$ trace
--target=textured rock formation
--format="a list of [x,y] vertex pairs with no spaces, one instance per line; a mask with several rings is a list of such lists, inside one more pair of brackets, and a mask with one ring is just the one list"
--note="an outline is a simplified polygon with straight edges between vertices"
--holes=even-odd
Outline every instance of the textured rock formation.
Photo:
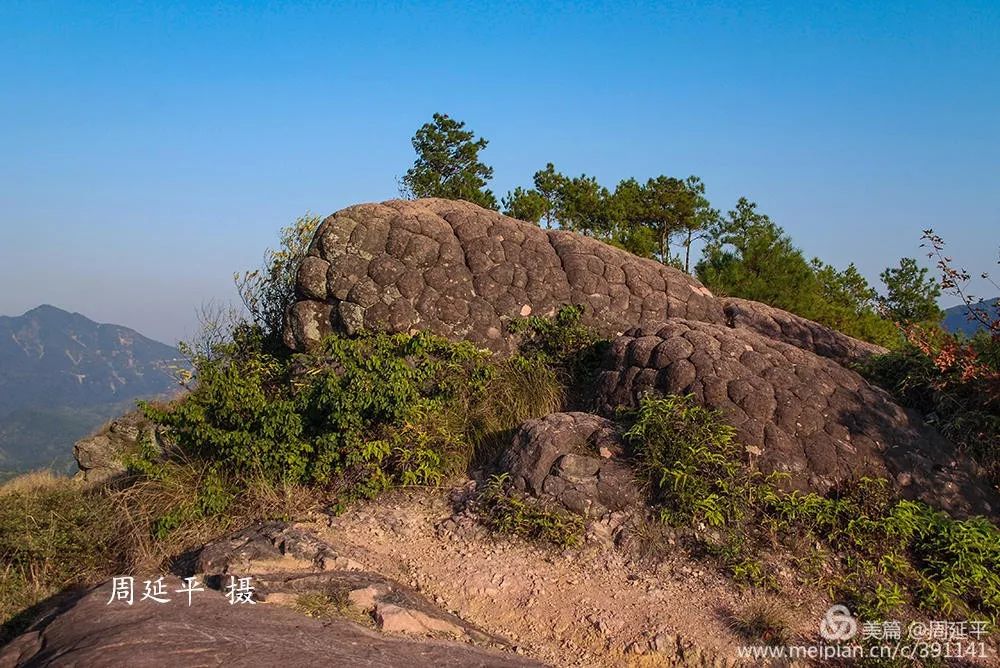
[[[620,403],[633,403],[642,391],[693,392],[706,405],[723,410],[747,445],[764,446],[763,467],[789,471],[795,484],[822,492],[856,476],[889,473],[911,492],[953,509],[1000,507],[986,486],[976,486],[970,465],[957,463],[947,442],[844,366],[884,350],[765,304],[738,299],[716,299],[704,286],[682,272],[573,233],[541,229],[465,202],[432,199],[360,205],[335,213],[322,223],[297,276],[298,301],[289,310],[285,331],[286,344],[302,351],[330,332],[427,330],[454,339],[467,339],[501,353],[517,345],[505,326],[510,319],[531,315],[549,315],[568,304],[584,305],[584,322],[611,339],[636,326],[649,328],[620,338],[602,382],[601,398],[605,411]],[[507,462],[526,489],[548,493],[571,505],[607,506],[594,495],[593,481],[569,483],[548,461]],[[515,445],[521,457],[573,454],[549,434],[524,431]],[[572,434],[581,418],[559,426]],[[544,431],[553,425],[528,427]]]
[[722,411],[726,421],[737,429],[741,443],[764,450],[758,460],[763,470],[789,472],[793,486],[824,492],[856,477],[889,475],[909,494],[950,509],[993,514],[998,507],[992,492],[976,483],[977,473],[964,458],[958,458],[945,440],[891,400],[889,395],[834,361],[746,329],[674,319],[660,325],[633,329],[613,342],[607,367],[598,380],[599,405],[607,412],[620,405],[635,405],[645,392],[693,394],[700,404]]
[[566,304],[585,306],[584,321],[609,338],[635,326],[659,322],[672,317],[748,328],[840,361],[851,361],[880,349],[796,316],[755,302],[717,299],[698,281],[680,271],[571,232],[543,229],[460,200],[427,199],[356,205],[334,214],[323,221],[297,276],[297,301],[288,312],[284,340],[291,349],[304,350],[333,331],[351,333],[366,329],[399,332],[424,329],[453,339],[467,339],[496,351],[506,351],[513,345],[504,328],[509,319],[533,315],[550,315]]
[[94,434],[75,442],[73,453],[80,470],[77,476],[87,481],[102,481],[124,472],[123,456],[135,452],[143,442],[161,450],[165,437],[163,428],[156,426],[136,410],[114,420]]
[[850,337],[820,324],[759,302],[741,299],[726,298],[722,301],[727,323],[730,327],[751,329],[769,338],[784,342],[835,360],[843,364],[858,361],[866,357],[887,352],[883,347]]
[[353,206],[328,217],[321,225],[297,277],[298,302],[290,309],[285,336],[288,346],[302,350],[333,330],[355,332],[365,328],[400,332],[422,329],[455,339],[467,339],[497,351],[509,350],[511,343],[505,332],[505,322],[520,316],[552,314],[567,303],[585,305],[585,321],[609,337],[635,325],[676,317],[722,323],[722,307],[699,282],[679,271],[579,235],[562,231],[547,231],[465,202],[428,199]]
[[623,443],[613,424],[608,420],[588,413],[571,412],[551,414],[543,418],[526,422],[519,429],[510,448],[503,455],[500,468],[510,473],[512,482],[516,488],[536,496],[552,498],[568,509],[584,516],[599,517],[610,511],[622,510],[638,504],[643,500],[632,468],[619,458],[623,453]]
[[[0,649],[0,668],[39,666],[185,666],[196,665],[265,666],[410,666],[414,668],[446,666],[535,666],[539,664],[514,656],[456,642],[390,637],[342,619],[321,620],[310,618],[279,605],[257,604],[231,605],[223,594],[212,590],[194,593],[190,608],[184,594],[164,604],[140,600],[141,589],[132,606],[119,602],[109,605],[111,582],[100,585],[71,602]],[[166,578],[166,590],[173,592],[182,586],[179,578]]]

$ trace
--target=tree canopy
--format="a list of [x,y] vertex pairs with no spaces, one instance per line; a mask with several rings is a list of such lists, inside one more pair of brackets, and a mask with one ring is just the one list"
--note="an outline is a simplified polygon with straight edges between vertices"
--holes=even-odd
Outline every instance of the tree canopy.
[[[644,179],[624,178],[612,190],[592,175],[567,176],[550,162],[533,174],[531,187],[518,186],[501,198],[504,214],[547,228],[568,229],[612,244],[638,255],[691,271],[693,242],[704,239],[702,254],[694,268],[697,277],[716,293],[764,302],[863,339],[891,346],[901,341],[896,324],[937,323],[942,316],[936,302],[941,288],[911,257],[880,274],[886,293],[880,296],[853,264],[841,270],[816,258],[808,259],[783,229],[757,208],[757,204],[742,196],[725,216],[709,204],[704,183],[696,176],[680,177],[663,174]],[[492,209],[499,208],[493,192],[487,187],[494,170],[479,159],[488,142],[445,114],[434,114],[432,121],[423,125],[411,139],[418,158],[402,179],[403,193],[411,197],[441,197],[467,200]]]
[[888,318],[905,325],[921,322],[939,322],[944,315],[936,302],[942,292],[939,283],[931,278],[927,278],[928,269],[917,266],[916,259],[903,257],[900,261],[898,267],[888,267],[881,273],[880,277],[886,288],[887,294],[879,300],[880,307]]
[[488,140],[476,137],[472,131],[465,129],[465,123],[453,119],[445,114],[435,113],[431,122],[425,123],[416,133],[411,141],[418,157],[402,179],[401,193],[409,198],[436,197],[466,200],[491,209],[498,209],[495,196],[486,186],[493,176],[493,168],[482,162],[478,154],[488,146]]

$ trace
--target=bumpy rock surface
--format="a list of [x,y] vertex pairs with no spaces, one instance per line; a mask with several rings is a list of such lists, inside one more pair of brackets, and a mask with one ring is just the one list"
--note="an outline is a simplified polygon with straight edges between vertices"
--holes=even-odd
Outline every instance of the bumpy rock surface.
[[148,420],[137,410],[114,420],[94,434],[75,442],[73,453],[80,470],[77,476],[87,481],[101,481],[124,472],[123,456],[135,451],[141,444],[146,443],[156,448],[160,449],[165,438],[164,430]]
[[425,330],[454,339],[467,339],[496,351],[508,351],[514,343],[504,327],[509,320],[530,315],[551,315],[565,304],[584,305],[584,322],[610,338],[630,328],[676,317],[749,328],[839,361],[852,361],[880,349],[818,324],[756,302],[717,299],[699,281],[680,271],[568,231],[545,230],[460,200],[426,199],[358,205],[342,210],[324,220],[297,275],[297,298],[286,317],[285,342],[293,350],[304,350],[333,331],[352,333],[365,329],[398,332]]
[[764,471],[788,471],[795,486],[825,492],[843,482],[862,476],[890,475],[910,495],[959,512],[995,513],[998,507],[993,492],[976,483],[977,473],[963,458],[957,458],[947,442],[890,399],[889,395],[835,362],[746,329],[674,319],[660,325],[631,330],[613,342],[606,370],[601,373],[598,390],[600,407],[607,412],[620,405],[635,405],[645,392],[693,394],[700,404],[721,411],[744,445],[763,449],[757,460]]
[[[212,590],[194,593],[190,608],[184,595],[162,604],[146,600],[129,606],[122,602],[108,604],[111,588],[110,582],[97,586],[0,649],[0,668],[39,666],[198,666],[219,665],[242,666],[422,666],[532,666],[541,665],[517,657],[459,643],[388,637],[347,621],[337,619],[320,621],[276,605],[231,605],[225,595]],[[181,580],[171,577],[166,579],[167,591],[180,589]]]
[[298,302],[289,311],[285,335],[288,346],[301,351],[335,329],[351,333],[364,329],[402,332],[419,329],[456,339],[466,339],[499,352],[512,346],[504,325],[510,319],[532,315],[550,315],[566,304],[585,305],[585,320],[605,335],[616,335],[631,326],[677,317],[721,323],[724,318],[721,305],[700,283],[676,269],[642,259],[598,241],[565,231],[548,231],[466,202],[434,199],[359,205],[337,212],[322,223],[297,277]]
[[[620,338],[603,381],[600,399],[608,412],[617,403],[633,403],[642,391],[694,392],[705,405],[722,409],[747,445],[765,449],[760,462],[765,468],[787,470],[796,485],[823,492],[859,475],[893,474],[901,487],[951,508],[998,509],[994,492],[974,483],[975,473],[968,464],[957,463],[949,444],[844,366],[885,350],[767,305],[740,299],[718,299],[696,280],[680,271],[570,232],[542,229],[465,202],[428,199],[353,206],[328,217],[320,226],[297,276],[297,301],[286,314],[285,343],[302,351],[332,332],[427,330],[455,340],[466,339],[499,352],[511,351],[518,342],[505,325],[516,317],[552,314],[567,304],[584,305],[584,322],[611,339],[636,326],[649,329]],[[599,511],[609,508],[593,476],[563,475],[550,456],[577,455],[550,434],[563,429],[570,435],[586,420],[577,416],[565,424],[544,423],[527,427],[518,437],[509,467],[527,490],[557,497],[564,505]],[[593,468],[593,462],[566,459],[567,465]]]
[[730,327],[751,329],[769,338],[784,342],[843,363],[855,362],[869,356],[888,352],[883,347],[853,338],[812,321],[762,303],[741,299],[728,298],[723,300],[726,322]]
[[620,458],[623,453],[622,441],[612,422],[599,416],[577,412],[551,414],[543,418],[526,422],[519,429],[510,448],[503,455],[500,468],[509,472],[514,486],[535,496],[552,498],[571,511],[589,517],[599,517],[609,512],[636,506],[642,499],[632,468]]

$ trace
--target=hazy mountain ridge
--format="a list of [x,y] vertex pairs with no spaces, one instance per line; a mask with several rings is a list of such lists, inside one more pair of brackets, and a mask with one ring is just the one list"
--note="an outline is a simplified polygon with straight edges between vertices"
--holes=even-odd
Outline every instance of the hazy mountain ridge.
[[[968,319],[969,309],[964,303],[955,306],[945,309],[942,324],[947,331],[954,332],[960,332],[970,335],[985,327],[977,321]],[[1000,296],[981,300],[973,305],[988,311],[995,317],[1000,318],[1000,306],[998,302]]]
[[14,471],[50,465],[60,468],[72,461],[72,443],[118,413],[136,398],[159,396],[174,391],[177,387],[169,366],[182,363],[177,348],[155,341],[125,326],[98,323],[78,313],[71,313],[53,306],[41,305],[19,316],[0,316],[0,471]]

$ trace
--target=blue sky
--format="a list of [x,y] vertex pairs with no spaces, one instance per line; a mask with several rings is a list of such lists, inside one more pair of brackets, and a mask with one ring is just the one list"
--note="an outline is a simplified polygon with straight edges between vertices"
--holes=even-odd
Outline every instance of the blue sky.
[[0,314],[16,314],[43,302],[130,326],[169,343],[192,332],[199,303],[232,298],[232,272],[256,265],[279,228],[307,210],[325,215],[355,202],[389,199],[413,157],[408,138],[437,110],[458,117],[491,142],[483,158],[495,167],[494,192],[524,184],[549,160],[565,173],[588,172],[610,185],[625,177],[699,174],[714,205],[725,210],[745,194],[787,230],[805,252],[842,267],[853,260],[870,279],[903,255],[917,256],[920,230],[931,226],[948,238],[952,254],[972,271],[995,270],[1000,233],[1000,2],[408,3],[0,2]]

